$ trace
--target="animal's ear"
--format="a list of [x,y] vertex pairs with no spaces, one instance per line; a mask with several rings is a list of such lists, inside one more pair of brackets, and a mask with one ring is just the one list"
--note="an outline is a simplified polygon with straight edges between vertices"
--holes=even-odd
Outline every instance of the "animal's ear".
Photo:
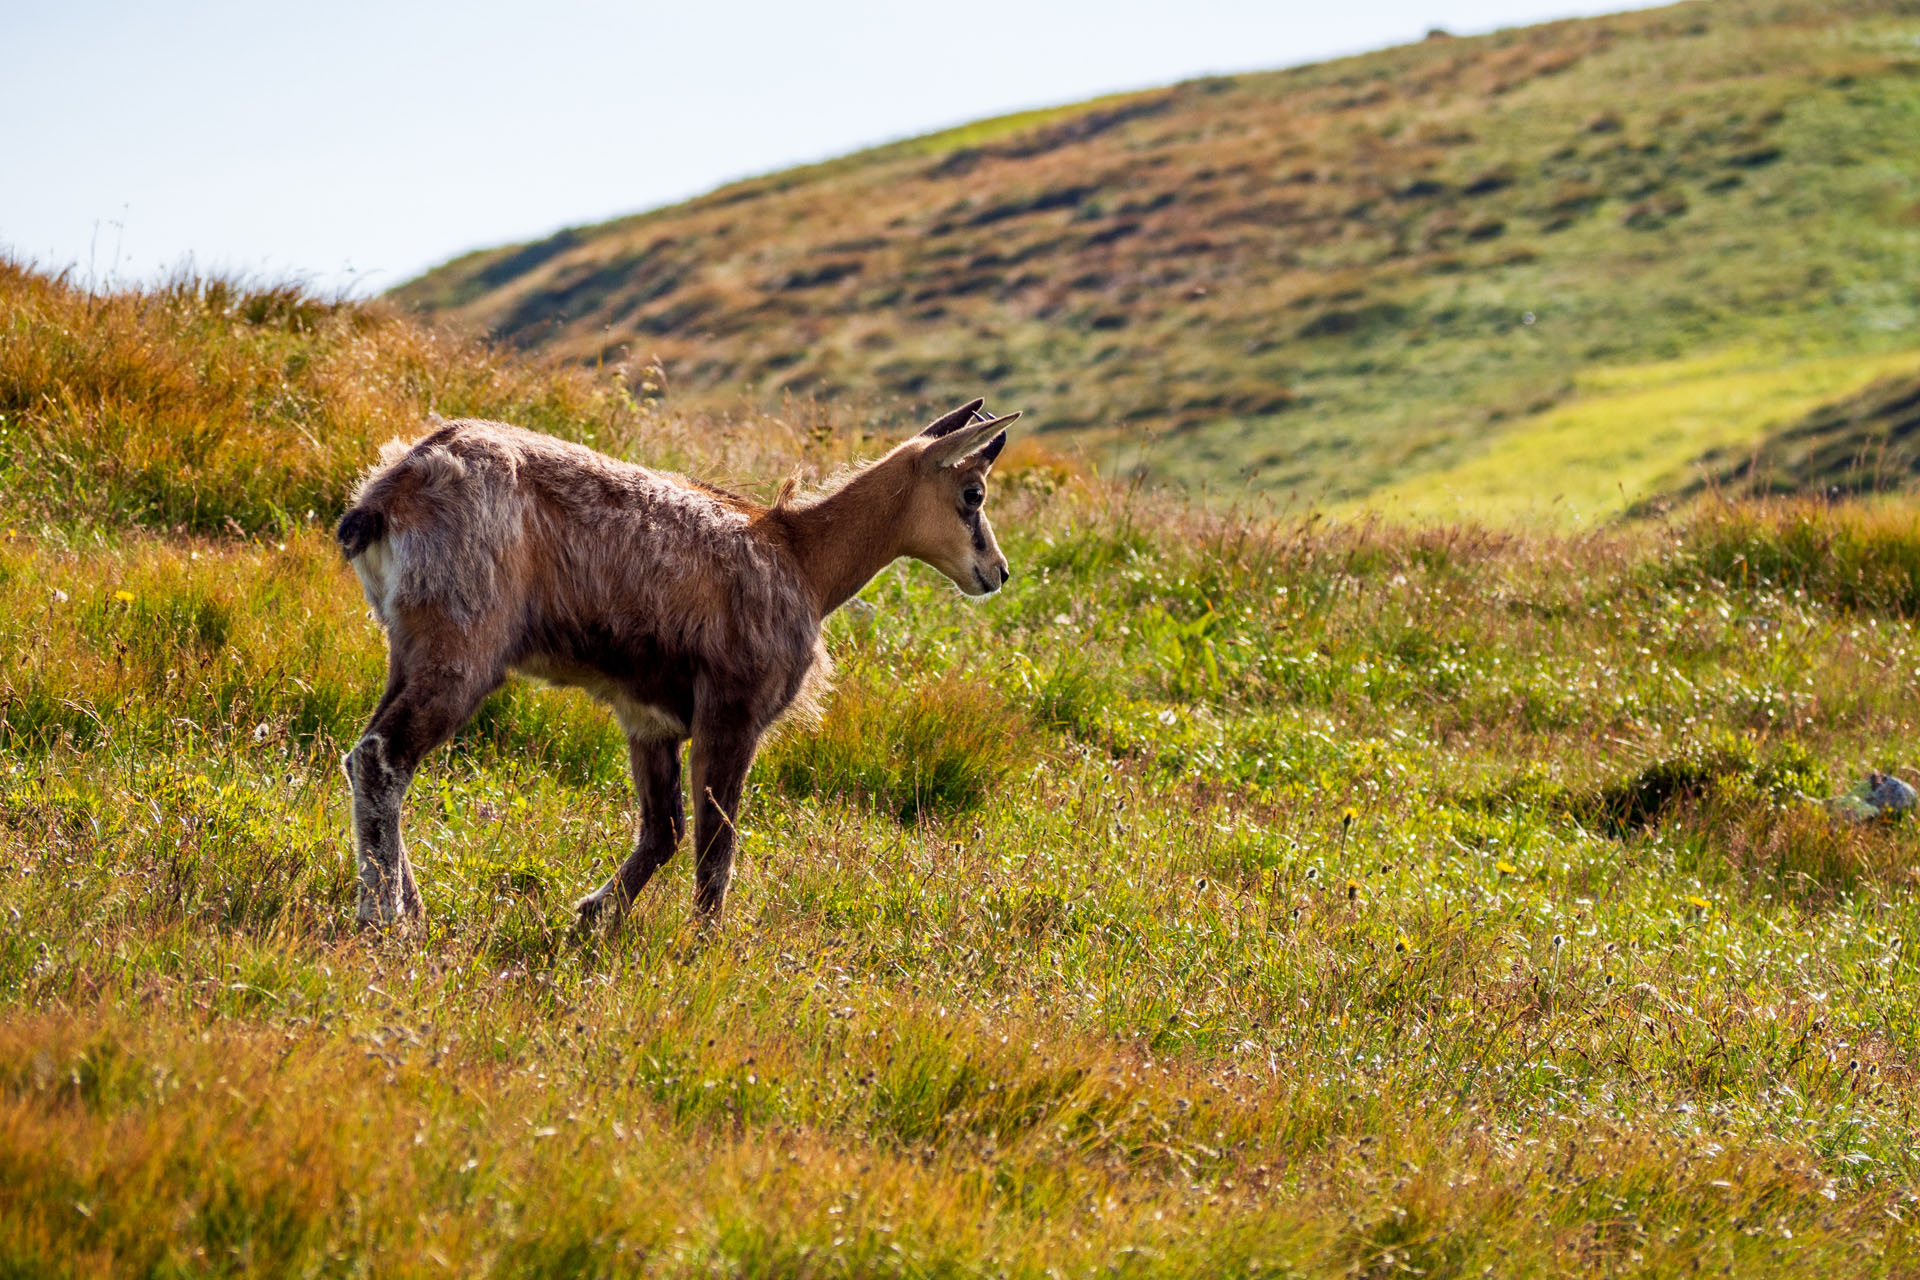
[[984,399],[974,399],[968,403],[941,417],[926,427],[919,435],[928,438],[940,438],[949,435],[972,421],[976,412],[984,406]]
[[1004,442],[1004,430],[1021,415],[1014,413],[956,429],[932,442],[922,455],[924,464],[935,469],[959,465],[971,461],[973,455],[990,451],[989,462]]
[[[1007,435],[1005,431],[1001,431],[984,446],[962,460],[962,466],[988,468],[997,458],[1007,443]],[[1002,418],[1001,423],[1009,420]]]

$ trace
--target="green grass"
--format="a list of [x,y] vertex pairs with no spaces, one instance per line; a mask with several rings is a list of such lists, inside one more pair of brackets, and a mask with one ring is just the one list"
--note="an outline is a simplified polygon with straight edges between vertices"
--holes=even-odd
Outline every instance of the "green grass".
[[[584,698],[514,685],[421,772],[406,819],[431,923],[421,938],[357,933],[341,755],[379,690],[383,643],[323,526],[274,517],[264,494],[341,491],[379,431],[337,423],[318,455],[279,448],[300,411],[285,400],[209,454],[198,522],[157,516],[167,475],[76,465],[61,484],[8,487],[0,520],[0,1262],[5,1274],[1301,1275],[1909,1274],[1914,1268],[1919,826],[1836,823],[1818,802],[1873,766],[1913,772],[1920,526],[1912,507],[1707,506],[1680,520],[1576,535],[1235,517],[1065,477],[1039,453],[997,480],[992,512],[1017,575],[1008,593],[969,605],[924,566],[889,569],[828,630],[840,686],[821,725],[787,727],[754,768],[728,924],[710,940],[693,932],[684,856],[613,936],[572,939],[570,905],[622,855],[634,818],[616,731]],[[139,294],[88,302],[43,283],[10,318],[9,369],[71,342],[129,371],[181,367],[206,342],[237,379],[291,345],[373,332],[311,390],[399,386],[424,333],[347,307],[308,332],[194,320]],[[778,474],[870,453],[879,445],[805,418],[703,417],[634,404],[608,417],[602,373],[531,370],[474,350],[440,367],[556,410],[558,427],[629,453]],[[31,394],[16,373],[9,429],[88,432],[80,362]],[[180,450],[172,393],[119,402],[129,457]],[[66,324],[21,321],[58,303]]]
[[[962,390],[1021,408],[1084,468],[1176,482],[1223,505],[1247,493],[1303,504],[1407,502],[1421,516],[1463,500],[1502,520],[1557,494],[1588,518],[1689,485],[1705,452],[1754,446],[1795,405],[1852,390],[1839,373],[1920,364],[1920,75],[1920,20],[1902,0],[1727,0],[1413,45],[1293,70],[1208,79],[950,131],[727,188],[685,204],[463,258],[395,290],[398,302],[587,365],[658,358],[678,403],[693,409],[816,398],[871,429],[902,400],[927,407]],[[1717,351],[1728,366],[1684,392],[1672,373]],[[1596,486],[1583,434],[1607,432],[1597,464],[1623,472]],[[1506,482],[1524,457],[1526,488]]]

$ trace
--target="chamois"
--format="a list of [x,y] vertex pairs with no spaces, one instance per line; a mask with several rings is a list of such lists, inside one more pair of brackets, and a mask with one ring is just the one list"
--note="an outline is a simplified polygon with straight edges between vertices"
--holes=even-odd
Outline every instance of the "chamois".
[[498,422],[445,421],[412,445],[390,442],[338,525],[337,537],[390,644],[387,686],[363,735],[345,758],[359,862],[358,920],[377,926],[422,920],[425,909],[399,833],[402,798],[422,758],[462,726],[510,671],[581,688],[610,705],[625,735],[641,813],[636,846],[611,878],[576,905],[580,925],[620,915],[675,852],[685,832],[680,747],[688,739],[695,809],[696,911],[708,922],[719,917],[731,879],[742,785],[763,733],[788,709],[811,704],[826,676],[821,622],[898,556],[929,562],[969,596],[986,597],[1012,576],[983,510],[986,477],[1018,413],[993,418],[977,398],[936,421],[823,495],[795,501],[788,486],[770,508],[704,483],[614,460],[588,448]]

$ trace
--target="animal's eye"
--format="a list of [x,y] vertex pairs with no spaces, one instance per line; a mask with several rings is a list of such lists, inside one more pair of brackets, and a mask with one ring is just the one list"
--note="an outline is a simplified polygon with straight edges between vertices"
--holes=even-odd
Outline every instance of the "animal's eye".
[[976,486],[970,486],[961,493],[962,506],[966,510],[971,511],[979,509],[984,502],[985,492],[984,487]]

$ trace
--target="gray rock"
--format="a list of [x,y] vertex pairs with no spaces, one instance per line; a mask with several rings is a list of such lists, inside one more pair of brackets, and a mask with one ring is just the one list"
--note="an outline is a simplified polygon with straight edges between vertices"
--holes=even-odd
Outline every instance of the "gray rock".
[[1846,793],[1829,801],[1830,807],[1840,815],[1856,821],[1864,821],[1911,811],[1920,797],[1912,786],[1896,776],[1875,770],[1869,773],[1866,778]]
[[1868,780],[1870,787],[1867,800],[1883,812],[1903,812],[1913,809],[1919,796],[1912,786],[1896,776],[1875,771],[1869,774]]

